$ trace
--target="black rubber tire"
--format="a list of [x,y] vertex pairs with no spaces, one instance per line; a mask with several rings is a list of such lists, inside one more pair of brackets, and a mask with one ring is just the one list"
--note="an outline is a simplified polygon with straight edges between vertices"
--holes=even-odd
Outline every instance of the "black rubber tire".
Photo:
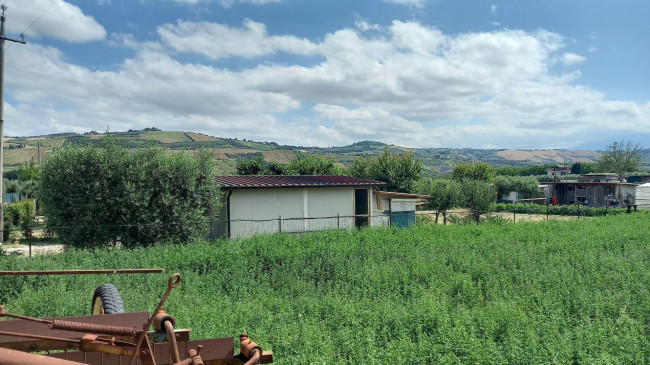
[[91,305],[91,315],[102,314],[110,314],[125,313],[124,306],[120,293],[113,284],[104,284],[97,287],[94,293]]

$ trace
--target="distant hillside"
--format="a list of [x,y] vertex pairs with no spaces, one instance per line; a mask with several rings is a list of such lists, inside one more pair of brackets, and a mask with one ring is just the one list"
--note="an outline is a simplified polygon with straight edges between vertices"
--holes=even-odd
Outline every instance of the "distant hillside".
[[[129,148],[141,148],[149,146],[157,146],[174,151],[178,150],[193,151],[207,149],[212,151],[220,173],[225,174],[235,174],[237,161],[255,159],[258,155],[270,162],[287,163],[300,155],[314,155],[334,158],[343,165],[349,165],[357,156],[373,156],[382,152],[386,145],[380,142],[368,141],[357,142],[347,146],[322,148],[318,147],[283,146],[273,142],[260,142],[210,136],[198,133],[173,131],[161,131],[155,128],[148,128],[140,131],[112,132],[112,136]],[[485,149],[411,148],[389,145],[388,149],[392,152],[411,152],[423,161],[426,175],[433,175],[443,172],[447,172],[456,164],[462,161],[478,161],[487,162],[495,166],[521,166],[535,164],[569,164],[575,162],[595,162],[601,154],[595,151],[573,150],[499,150]],[[65,145],[100,144],[104,133],[90,132],[83,134],[68,133],[29,137],[8,137],[5,141],[5,165],[8,171],[22,163],[38,160],[39,148],[41,157],[53,150]],[[650,149],[643,150],[643,157],[646,165],[650,165]]]

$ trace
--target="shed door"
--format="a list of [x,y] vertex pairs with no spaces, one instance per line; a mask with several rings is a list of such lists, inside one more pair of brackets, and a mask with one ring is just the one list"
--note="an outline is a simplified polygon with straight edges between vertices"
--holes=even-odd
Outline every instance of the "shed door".
[[369,203],[368,194],[368,189],[355,189],[354,200],[355,227],[360,227],[368,225]]

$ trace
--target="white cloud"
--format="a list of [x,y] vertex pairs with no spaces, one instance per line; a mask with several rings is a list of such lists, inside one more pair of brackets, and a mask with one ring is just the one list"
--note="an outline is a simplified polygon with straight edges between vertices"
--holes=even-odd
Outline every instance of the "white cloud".
[[403,5],[412,6],[420,8],[424,7],[425,4],[427,0],[383,0],[384,2],[397,4],[399,5]]
[[313,53],[316,46],[308,40],[290,36],[269,36],[264,24],[245,19],[242,28],[233,28],[220,24],[204,22],[188,22],[180,20],[175,25],[166,24],[156,28],[163,43],[179,52],[192,52],[204,55],[212,59],[216,59],[234,56],[249,57],[261,56],[281,51],[297,54],[308,55]]
[[377,31],[381,30],[381,26],[377,24],[371,24],[367,22],[368,21],[362,19],[358,19],[355,23],[356,28],[362,32],[373,31]]
[[497,11],[497,6],[495,5],[491,5],[490,9],[492,14],[495,15],[496,15]]
[[[7,32],[20,33],[29,27],[27,33],[28,37],[41,38],[47,37],[76,43],[100,40],[104,39],[106,35],[105,29],[90,16],[83,14],[80,8],[65,1],[58,1],[53,6],[51,0],[22,0],[17,4],[15,0],[6,2],[9,8],[7,15]],[[37,18],[47,11],[42,17]],[[37,19],[36,23],[32,24]]]
[[563,62],[567,65],[572,65],[579,64],[585,61],[585,57],[578,55],[574,53],[563,53],[562,58]]
[[[580,56],[563,52],[564,40],[560,35],[546,31],[529,32],[513,30],[451,35],[415,22],[393,22],[390,26],[371,32],[343,29],[323,35],[321,42],[314,42],[289,35],[269,35],[265,25],[248,20],[240,29],[220,24],[181,21],[159,27],[160,42],[140,42],[128,33],[111,35],[111,44],[131,47],[137,54],[112,71],[95,71],[68,63],[61,50],[31,44],[13,48],[7,55],[6,89],[8,98],[5,128],[8,135],[113,129],[121,130],[154,126],[170,130],[189,130],[223,136],[264,140],[300,145],[340,145],[364,139],[376,140],[407,146],[434,147],[493,147],[558,148],[576,145],[602,134],[634,129],[640,133],[650,133],[650,103],[640,105],[632,102],[607,100],[602,92],[576,84],[581,72],[556,74],[554,64],[558,59],[575,66]],[[228,57],[258,57],[260,62],[236,72],[201,63],[182,63],[174,58],[175,52],[196,52],[214,59]],[[318,56],[323,60],[316,65],[274,64],[264,57],[276,52]]]

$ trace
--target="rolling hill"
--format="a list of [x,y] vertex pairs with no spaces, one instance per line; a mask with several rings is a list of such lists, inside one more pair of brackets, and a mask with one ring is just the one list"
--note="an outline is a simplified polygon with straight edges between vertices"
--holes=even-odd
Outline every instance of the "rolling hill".
[[[147,128],[143,130],[130,130],[126,132],[111,132],[112,136],[129,148],[141,148],[149,146],[156,146],[175,151],[197,151],[201,149],[212,150],[218,168],[222,174],[235,174],[237,161],[254,159],[259,156],[270,162],[287,163],[300,155],[313,155],[334,158],[342,165],[348,165],[358,156],[372,156],[382,152],[386,145],[380,142],[363,141],[344,146],[326,148],[282,145],[272,142],[261,142],[218,137],[193,132],[161,131],[156,128]],[[495,166],[521,166],[535,164],[569,164],[575,162],[595,162],[601,154],[595,151],[577,150],[517,150],[430,148],[408,148],[389,144],[387,148],[392,152],[411,152],[423,161],[426,176],[448,171],[456,164],[460,162],[478,161],[487,162]],[[41,158],[54,149],[67,145],[101,144],[103,133],[93,132],[82,134],[70,133],[28,137],[6,137],[5,142],[5,165],[8,171],[24,162],[37,161],[40,153]],[[650,165],[650,149],[642,151],[645,165]]]

